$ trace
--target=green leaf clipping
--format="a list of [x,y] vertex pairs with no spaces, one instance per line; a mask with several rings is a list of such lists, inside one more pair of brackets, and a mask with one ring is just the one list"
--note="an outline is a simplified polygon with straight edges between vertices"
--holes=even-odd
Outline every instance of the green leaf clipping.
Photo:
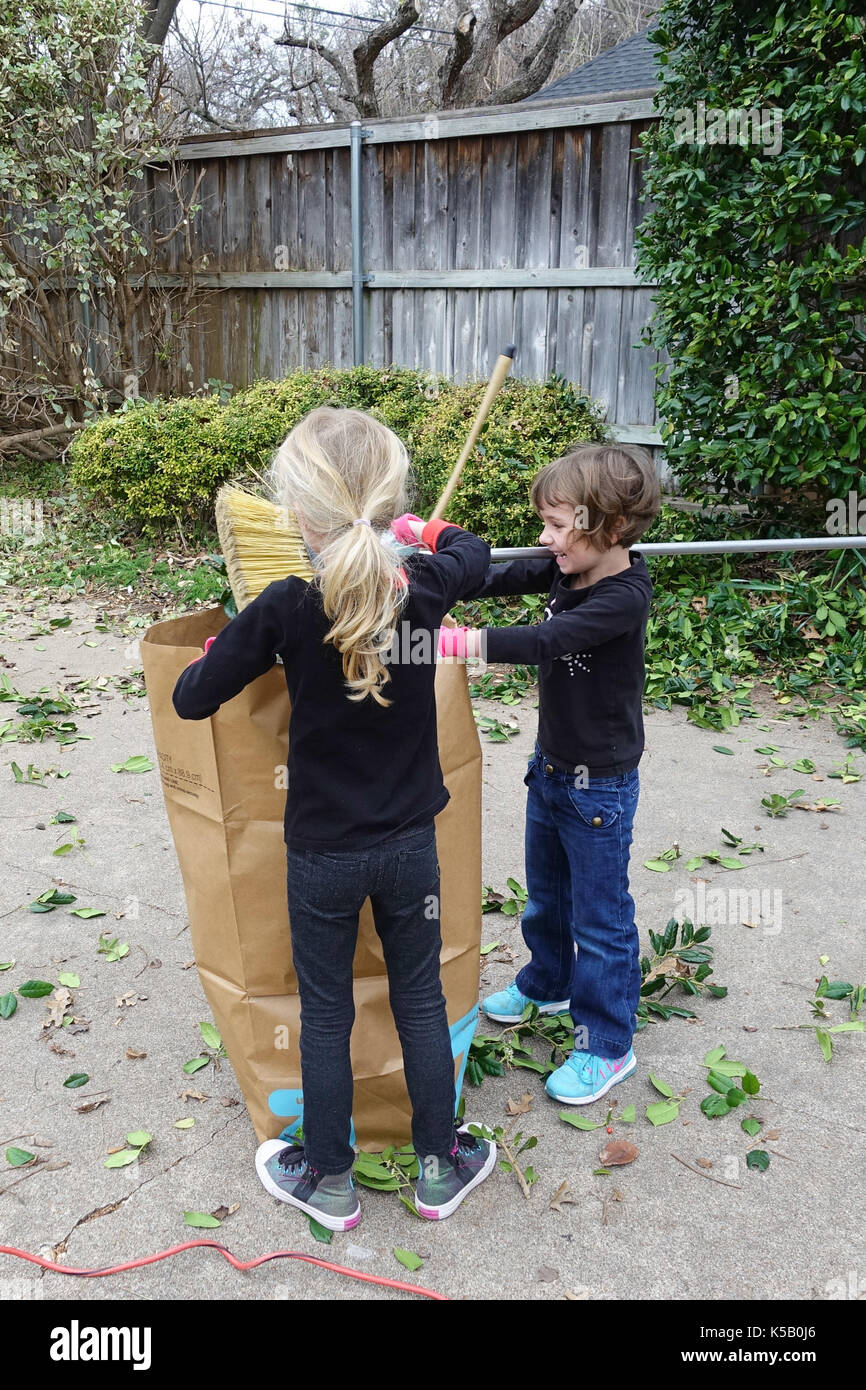
[[393,1247],[393,1253],[398,1262],[411,1272],[415,1272],[422,1267],[423,1261],[416,1253],[397,1247]]
[[770,1164],[770,1157],[766,1151],[756,1149],[747,1153],[746,1158],[746,1164],[748,1168],[766,1172]]
[[195,1211],[184,1211],[184,1220],[186,1225],[193,1227],[210,1229],[219,1227],[221,1223],[218,1219],[209,1214]]

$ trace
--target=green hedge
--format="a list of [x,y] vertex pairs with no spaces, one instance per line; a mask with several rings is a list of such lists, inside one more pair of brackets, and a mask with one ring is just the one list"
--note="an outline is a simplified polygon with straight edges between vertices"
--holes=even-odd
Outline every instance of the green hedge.
[[[813,525],[825,515],[825,499],[863,490],[863,453],[866,446],[866,396],[863,389],[866,298],[866,228],[863,193],[866,152],[866,75],[863,0],[755,0],[738,6],[727,0],[664,0],[649,32],[663,75],[656,101],[659,119],[641,138],[646,166],[644,193],[654,206],[636,232],[639,274],[655,283],[653,320],[642,340],[669,355],[670,364],[656,394],[667,458],[685,492],[715,487],[748,502],[752,490],[765,483],[787,494],[785,504],[794,524]],[[736,133],[741,113],[764,112],[767,125],[760,144]],[[699,128],[701,101],[707,124]],[[805,489],[819,494],[810,505]]]
[[[335,402],[373,412],[394,430],[409,448],[416,488],[411,507],[423,516],[432,509],[462,448],[487,383],[457,384],[409,369],[327,368],[299,371],[278,382],[259,380],[223,404],[216,396],[131,401],[118,413],[102,418],[80,432],[70,448],[73,485],[89,491],[95,504],[108,504],[134,529],[148,536],[160,536],[180,525],[213,521],[213,499],[223,481],[254,481],[268,466],[278,445],[300,418],[318,405]],[[552,374],[545,383],[508,378],[500,390],[449,510],[450,519],[474,529],[495,545],[536,544],[539,524],[528,502],[529,483],[539,468],[577,442],[603,440],[607,433],[599,407],[562,378]]]

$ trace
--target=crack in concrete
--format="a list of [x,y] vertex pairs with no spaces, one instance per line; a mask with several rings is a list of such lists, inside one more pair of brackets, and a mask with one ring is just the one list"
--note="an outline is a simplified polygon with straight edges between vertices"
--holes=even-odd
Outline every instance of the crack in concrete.
[[[158,1172],[144,1179],[130,1192],[121,1197],[115,1202],[93,1210],[77,1220],[66,1236],[56,1243],[54,1249],[61,1245],[65,1247],[64,1253],[68,1255],[68,1244],[78,1227],[102,1216],[113,1212],[139,1193],[143,1187],[159,1179],[176,1166],[196,1156],[212,1144],[217,1137],[238,1120],[247,1116],[245,1108],[237,1115],[229,1117],[225,1124],[216,1130],[207,1141],[188,1153],[183,1154]],[[58,1272],[41,1270],[43,1275],[48,1272]]]

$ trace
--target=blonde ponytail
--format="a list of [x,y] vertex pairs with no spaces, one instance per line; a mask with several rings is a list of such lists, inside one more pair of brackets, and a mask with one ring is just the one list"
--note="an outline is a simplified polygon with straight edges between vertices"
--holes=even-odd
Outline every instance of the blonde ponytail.
[[[408,453],[400,440],[385,424],[356,409],[325,406],[313,410],[296,425],[277,450],[267,479],[280,506],[300,506],[308,530],[326,538],[316,558],[314,583],[321,593],[324,612],[333,623],[323,640],[341,654],[348,699],[358,703],[369,695],[383,708],[393,704],[379,692],[391,677],[381,659],[392,646],[400,613],[409,594],[400,572],[400,553],[381,538],[393,517],[407,511]],[[365,519],[371,524],[354,524]]]

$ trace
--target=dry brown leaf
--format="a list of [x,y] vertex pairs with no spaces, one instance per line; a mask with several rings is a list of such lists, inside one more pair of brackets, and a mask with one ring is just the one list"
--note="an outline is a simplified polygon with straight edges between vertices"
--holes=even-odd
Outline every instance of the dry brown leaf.
[[130,1007],[134,1005],[138,999],[137,991],[130,991],[116,999],[116,1005],[119,1009],[125,1006]]
[[515,959],[515,952],[507,945],[501,948],[501,953],[493,958],[493,961],[499,963],[512,963]]
[[132,1047],[127,1047],[125,1056],[129,1059],[142,1059],[147,1057],[147,1053],[136,1049]]
[[209,1095],[198,1090],[186,1089],[177,1095],[184,1101],[195,1099],[202,1102],[210,1099]]
[[75,1051],[59,1046],[56,1041],[52,1041],[49,1045],[49,1050],[50,1050],[57,1055],[75,1057]]
[[102,1105],[108,1102],[110,1098],[106,1096],[85,1103],[76,1107],[76,1110],[81,1113],[89,1113],[95,1110]]
[[612,1140],[603,1147],[599,1154],[599,1162],[605,1167],[626,1165],[632,1163],[639,1154],[639,1149],[632,1142],[625,1140]]
[[89,1031],[91,1025],[89,1020],[74,1018],[72,1026],[69,1029],[70,1033],[75,1034],[85,1033],[85,1032]]
[[226,1107],[232,1107],[238,1105],[239,1101],[235,1098],[231,1097],[219,1097],[219,1103]]
[[779,1139],[781,1132],[779,1129],[774,1129],[767,1132],[763,1137],[767,1141],[773,1142]]
[[240,1207],[240,1203],[236,1203],[228,1207],[222,1205],[213,1211],[211,1214],[214,1218],[221,1221],[238,1211]]
[[509,1098],[505,1108],[506,1115],[514,1116],[527,1113],[531,1110],[532,1100],[531,1092],[524,1092],[519,1102]]
[[54,990],[50,1001],[46,1001],[47,1007],[47,1015],[42,1022],[42,1029],[46,1030],[52,1027],[60,1028],[67,1009],[73,1004],[73,998],[69,989],[61,986]]
[[575,1201],[568,1186],[567,1180],[564,1180],[553,1195],[549,1203],[549,1209],[556,1211],[562,1214],[562,1207],[564,1203],[575,1204]]
[[704,1169],[711,1169],[713,1165],[712,1161],[703,1157],[696,1158],[696,1165]]
[[112,1154],[122,1152],[127,1146],[126,1144],[122,1144],[117,1146],[112,1147],[107,1150],[107,1154]]
[[575,1293],[566,1289],[563,1295],[564,1299],[572,1301],[587,1301],[589,1298],[589,1294],[585,1292],[580,1294]]
[[193,967],[196,963],[194,959],[192,959],[182,963],[180,967],[183,970],[187,970]]
[[559,1272],[547,1266],[540,1266],[536,1273],[536,1282],[554,1282],[559,1280]]
[[617,1189],[613,1189],[611,1193],[609,1199],[615,1201],[620,1202],[624,1200],[624,1195],[621,1190]]

